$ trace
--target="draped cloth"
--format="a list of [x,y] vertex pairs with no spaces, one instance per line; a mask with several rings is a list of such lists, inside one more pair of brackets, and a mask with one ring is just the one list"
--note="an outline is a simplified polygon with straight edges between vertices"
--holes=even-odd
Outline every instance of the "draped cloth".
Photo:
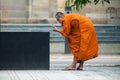
[[72,54],[74,55],[74,59],[79,60],[84,60],[82,61],[88,60],[94,58],[98,56],[98,43],[95,30],[94,27],[94,26],[91,20],[86,17],[82,15],[76,14],[65,14],[62,20],[62,30],[61,28],[60,32],[64,37],[68,39],[68,45]]

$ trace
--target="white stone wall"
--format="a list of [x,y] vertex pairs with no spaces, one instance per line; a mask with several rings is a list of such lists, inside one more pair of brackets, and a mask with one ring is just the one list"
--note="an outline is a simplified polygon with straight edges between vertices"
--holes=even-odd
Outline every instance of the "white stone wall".
[[22,21],[20,22],[26,23],[27,22],[28,12],[28,0],[0,0],[0,6],[1,18],[1,22],[7,23],[10,22],[10,23],[15,22]]
[[30,22],[37,23],[35,22],[40,23],[42,21],[43,23],[48,21],[46,20],[49,18],[53,18],[55,14],[57,11],[57,0],[0,0],[0,10],[1,22],[8,23],[26,23]]
[[[115,19],[111,19],[109,13],[106,13],[106,11],[109,7],[120,8],[120,0],[110,0],[111,3],[109,4],[105,3],[104,5],[100,3],[96,5],[92,4],[94,3],[89,4],[84,7],[78,12],[77,12],[74,10],[71,11],[74,13],[79,13],[84,15],[88,17],[96,24],[108,24],[106,23],[110,24],[114,24],[119,23],[120,25],[120,19],[117,20],[117,22]],[[65,6],[64,3],[65,5],[65,0],[58,0],[58,11],[60,11],[64,12],[64,8]],[[120,18],[120,14],[117,16]],[[120,9],[119,12],[117,13],[120,13]]]
[[31,13],[32,18],[48,18],[49,16],[49,7],[48,2],[50,1],[46,0],[33,0],[32,5],[32,15]]
[[[17,23],[24,23],[29,22],[40,23],[41,20],[43,20],[43,22],[48,20],[50,22],[55,22],[56,24],[56,21],[54,17],[57,11],[59,11],[64,12],[65,10],[65,1],[67,0],[0,0],[0,13],[2,22]],[[89,4],[81,9],[78,13],[82,14],[88,17],[96,24],[107,24],[107,23],[111,24],[115,24],[120,23],[120,8],[119,10],[120,6],[120,0],[110,0],[111,2],[112,3],[103,5],[100,3],[96,5],[92,4],[94,3]],[[110,13],[106,13],[106,11],[109,7],[113,7],[117,9],[118,9],[118,15],[118,19],[117,19],[113,17],[112,18]],[[74,10],[71,11],[74,13],[76,13],[76,11]],[[112,15],[116,15],[117,14],[112,14]]]
[[2,17],[5,18],[10,18],[14,17],[23,18],[28,16],[26,16],[27,12],[27,5],[28,7],[27,2],[28,4],[27,0],[0,0],[1,14]]
[[64,12],[65,8],[65,4],[66,0],[56,0],[58,1],[57,4],[57,8],[58,6],[57,11]]

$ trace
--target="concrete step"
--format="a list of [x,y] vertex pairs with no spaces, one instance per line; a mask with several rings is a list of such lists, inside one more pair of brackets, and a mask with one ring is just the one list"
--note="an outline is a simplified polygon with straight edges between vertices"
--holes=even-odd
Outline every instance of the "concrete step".
[[119,41],[117,40],[98,40],[99,45],[100,44],[104,43],[109,44],[114,43],[115,44],[119,44],[120,43],[120,39]]
[[97,32],[97,36],[102,36],[100,35],[107,36],[120,36],[120,32]]
[[111,33],[118,32],[119,34],[120,30],[110,30],[100,29],[95,31],[97,32],[95,33],[104,33],[109,32]]
[[[15,24],[2,24],[1,29],[2,32],[50,32],[50,42],[63,42],[65,41],[63,37],[63,36],[56,32],[53,32],[52,29],[52,25],[50,24],[19,24],[21,25]],[[120,26],[116,25],[108,25],[102,24],[104,25],[97,24],[99,25],[95,25],[95,27],[99,43],[119,43],[120,39]],[[58,24],[53,25],[56,26],[60,29],[62,27]]]
[[98,36],[96,37],[100,40],[120,40],[120,36]]
[[50,42],[64,42],[66,40],[62,37],[50,37]]
[[120,31],[120,25],[116,24],[95,24],[94,27],[95,25],[95,29],[99,30],[100,29],[112,29],[110,30],[116,29],[114,30],[119,29]]

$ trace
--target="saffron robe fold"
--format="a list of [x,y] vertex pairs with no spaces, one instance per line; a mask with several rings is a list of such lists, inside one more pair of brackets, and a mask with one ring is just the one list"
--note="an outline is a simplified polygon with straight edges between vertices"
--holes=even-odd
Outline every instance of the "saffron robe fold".
[[62,20],[62,28],[59,32],[66,38],[68,39],[68,45],[70,49],[72,54],[74,55],[74,59],[79,60],[85,60],[83,61],[88,60],[94,58],[98,56],[98,43],[95,30],[94,27],[94,26],[91,20],[84,16],[79,14],[65,14]]

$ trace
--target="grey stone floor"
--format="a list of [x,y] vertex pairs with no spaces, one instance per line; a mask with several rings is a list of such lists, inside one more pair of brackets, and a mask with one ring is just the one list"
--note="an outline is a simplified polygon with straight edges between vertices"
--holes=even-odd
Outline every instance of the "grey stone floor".
[[64,66],[65,67],[71,63],[72,59],[72,55],[68,54],[67,55],[59,54],[52,54],[50,57],[50,70],[0,70],[0,80],[120,80],[120,55],[102,55],[97,58],[87,61],[86,62],[84,68],[84,70],[82,71],[75,70],[73,71],[68,71],[64,70]]
[[118,67],[85,67],[85,70],[81,71],[71,71],[59,70],[61,69],[57,70],[4,70],[0,71],[0,80],[120,80],[120,75],[119,77],[120,71],[120,67],[116,66]]

